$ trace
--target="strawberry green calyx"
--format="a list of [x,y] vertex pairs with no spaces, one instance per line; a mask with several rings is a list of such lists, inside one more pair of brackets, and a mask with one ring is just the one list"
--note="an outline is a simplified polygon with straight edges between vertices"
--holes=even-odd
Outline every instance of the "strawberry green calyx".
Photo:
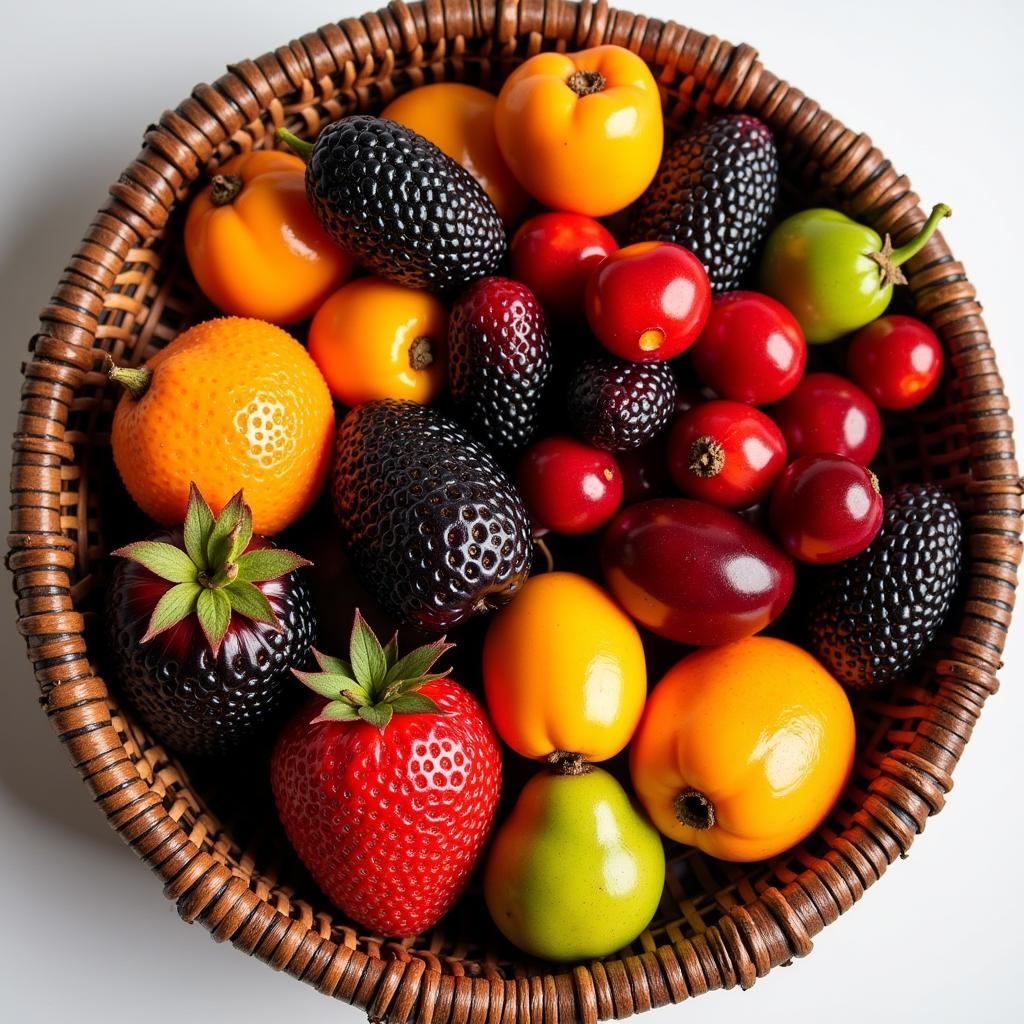
[[293,552],[278,548],[258,548],[246,552],[253,535],[251,511],[239,490],[216,517],[194,483],[191,486],[181,545],[160,541],[139,541],[115,550],[111,554],[138,562],[157,576],[175,584],[164,593],[153,610],[143,644],[195,613],[215,657],[218,653],[234,613],[281,631],[282,625],[258,583],[274,580],[310,563]]
[[294,675],[307,687],[329,701],[312,724],[330,721],[353,722],[362,720],[384,731],[394,714],[445,714],[432,699],[417,691],[425,684],[448,676],[450,669],[438,673],[430,671],[436,661],[453,646],[443,638],[415,649],[399,659],[397,634],[383,647],[357,608],[351,635],[348,661],[326,655],[313,648],[313,653],[320,667],[321,672],[304,672],[293,668]]

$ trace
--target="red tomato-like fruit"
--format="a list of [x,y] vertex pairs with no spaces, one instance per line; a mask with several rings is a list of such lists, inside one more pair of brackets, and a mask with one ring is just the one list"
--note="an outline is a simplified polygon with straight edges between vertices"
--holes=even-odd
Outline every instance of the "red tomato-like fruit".
[[545,439],[532,446],[524,455],[519,465],[518,485],[533,524],[535,535],[546,530],[566,534],[582,534],[601,528],[617,511],[623,499],[623,479],[614,457],[609,453],[565,436],[553,436]]
[[527,285],[534,293],[548,314],[564,320],[582,319],[584,315],[584,298],[588,279],[597,265],[619,248],[615,238],[599,221],[581,214],[561,212],[549,212],[532,217],[523,223],[512,238],[509,255],[511,276]]
[[877,535],[883,521],[883,504],[876,476],[863,466],[845,457],[837,455],[802,456],[787,467],[773,493],[770,508],[770,519],[774,533],[787,552],[796,559],[813,564],[827,564],[845,560],[864,550]]
[[843,455],[865,466],[876,456],[881,440],[882,428],[878,410],[868,395],[847,379],[832,373],[813,373],[805,376],[789,396],[769,410],[781,428],[786,440],[790,459],[813,454],[834,454]]
[[[490,832],[501,787],[501,758],[499,746],[486,714],[471,694],[448,677],[423,682],[404,695],[389,695],[385,669],[398,663],[377,642],[357,644],[354,630],[351,659],[347,664],[317,653],[322,672],[298,674],[318,694],[302,706],[277,740],[271,759],[271,781],[278,813],[291,843],[320,888],[340,910],[372,932],[387,936],[409,936],[433,927],[461,894]],[[420,676],[448,646],[440,641],[421,651],[412,676]],[[357,708],[345,695],[353,692],[347,673],[354,673],[370,705]],[[375,646],[376,659],[366,655]]]
[[602,567],[608,586],[624,609],[642,625],[661,636],[682,643],[698,645],[722,644],[747,637],[763,629],[783,611],[794,589],[793,561],[765,536],[734,513],[698,501],[667,498],[644,502],[625,509],[610,523],[602,548]]
[[749,507],[765,498],[786,465],[786,443],[780,428],[765,414],[742,402],[716,400],[698,405],[682,415],[672,429],[668,444],[670,472],[684,495],[734,510]]
[[669,242],[641,242],[618,250],[600,264],[589,279],[586,296],[586,314],[592,331],[605,348],[621,358],[637,362],[663,361],[677,356],[691,346],[704,327],[711,305],[710,285],[704,267],[696,256],[684,247]]
[[856,333],[851,342],[848,353],[848,368],[851,376],[880,408],[897,411],[908,409],[923,403],[935,392],[942,374],[944,359],[941,343],[933,331],[920,320],[902,315],[890,315],[879,318]]
[[732,291],[714,298],[707,323],[691,351],[693,366],[703,382],[723,398],[758,405],[779,401],[795,388],[804,372],[807,358],[807,345],[803,332],[795,318],[782,304],[768,296],[749,291]]

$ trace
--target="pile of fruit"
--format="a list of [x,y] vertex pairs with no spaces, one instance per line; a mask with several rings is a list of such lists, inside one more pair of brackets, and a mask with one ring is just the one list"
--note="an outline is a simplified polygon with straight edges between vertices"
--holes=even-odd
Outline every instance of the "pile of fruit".
[[[109,367],[122,389],[111,432],[114,457],[128,494],[163,530],[117,550],[107,609],[110,664],[122,692],[160,740],[184,756],[249,758],[254,771],[272,744],[271,785],[285,834],[325,895],[351,919],[378,935],[411,935],[433,927],[463,892],[480,860],[484,900],[499,930],[526,953],[562,962],[611,954],[637,938],[662,900],[666,845],[685,843],[728,861],[778,856],[818,828],[846,788],[857,741],[850,696],[898,681],[924,652],[950,613],[959,581],[963,534],[955,503],[935,485],[907,485],[883,496],[870,466],[883,438],[879,407],[897,416],[931,397],[944,370],[941,344],[922,321],[885,313],[905,262],[922,247],[948,209],[939,205],[917,236],[900,248],[833,209],[781,210],[773,133],[754,117],[714,113],[666,141],[659,90],[646,64],[622,47],[602,46],[576,54],[540,53],[516,68],[496,97],[464,84],[431,84],[399,97],[379,116],[343,116],[308,143],[280,130],[284,150],[243,153],[224,163],[191,199],[183,239],[195,282],[225,316],[192,326],[144,365]],[[531,758],[538,771],[519,791],[502,793],[502,765]],[[458,641],[459,683],[451,677],[449,635]],[[326,573],[303,556],[326,551]],[[287,549],[269,538],[291,527]]]

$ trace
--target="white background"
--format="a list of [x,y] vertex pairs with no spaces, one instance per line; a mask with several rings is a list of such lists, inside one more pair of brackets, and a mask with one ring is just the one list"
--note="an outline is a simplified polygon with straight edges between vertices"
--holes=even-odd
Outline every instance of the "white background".
[[[0,616],[4,693],[0,717],[0,1018],[18,1024],[72,1017],[79,1024],[115,1020],[165,1024],[193,1021],[358,1021],[362,1015],[181,924],[157,881],[104,823],[36,705],[35,687],[13,624],[13,602],[6,596]],[[1024,181],[1022,137],[1021,7],[1012,0],[801,2],[632,0],[639,9],[758,47],[766,66],[786,76],[852,127],[866,129],[929,204],[943,199],[956,213],[942,228],[979,291],[1012,401],[1024,409],[1020,314],[1024,212],[1010,204]],[[13,429],[20,378],[17,370],[38,313],[110,182],[137,152],[145,126],[232,60],[257,55],[326,22],[362,12],[373,0],[292,0],[280,4],[178,0],[173,3],[39,1],[2,5],[4,146],[0,150],[0,308],[3,314],[2,433]],[[1024,670],[1024,623],[1017,622],[1007,649],[1002,691],[991,700],[957,771],[955,792],[910,853],[849,914],[820,935],[810,958],[771,974],[748,992],[714,993],[647,1018],[654,1024],[683,1017],[701,1024],[733,1020],[858,1022],[874,1018],[937,1022],[1021,1019],[1020,971],[1024,836],[1020,769]]]

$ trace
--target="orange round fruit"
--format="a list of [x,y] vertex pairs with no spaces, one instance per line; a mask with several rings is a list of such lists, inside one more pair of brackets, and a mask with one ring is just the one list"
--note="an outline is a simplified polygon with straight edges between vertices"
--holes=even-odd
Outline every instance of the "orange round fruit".
[[753,861],[777,855],[804,839],[824,820],[846,787],[854,759],[855,727],[849,700],[839,683],[806,651],[779,638],[753,637],[727,645],[701,650],[680,660],[653,689],[631,746],[631,774],[637,794],[657,828],[668,837],[728,861]]
[[492,720],[502,740],[523,756],[545,760],[560,760],[571,754],[590,762],[608,759],[626,747],[640,718],[646,695],[646,669],[642,642],[636,626],[602,587],[585,577],[567,572],[548,572],[530,578],[515,599],[495,616],[486,635],[483,657],[484,688]]
[[378,278],[366,277],[348,283],[328,298],[315,315],[309,329],[308,350],[323,374],[333,396],[349,407],[385,398],[404,399],[425,405],[437,397],[447,381],[447,347],[448,313],[443,303],[432,294]]
[[334,243],[318,222],[306,197],[304,162],[299,157],[280,151],[254,151],[237,156],[222,164],[210,185],[195,195],[189,207],[184,228],[185,250],[191,270],[204,294],[225,314],[265,319],[276,324],[292,324],[312,315],[319,303],[353,273],[356,261]]
[[502,157],[495,134],[495,115],[496,97],[476,87],[456,82],[442,82],[415,88],[393,100],[382,112],[381,117],[398,122],[422,135],[470,172],[488,195],[506,224],[517,223],[529,199]]
[[537,200],[549,208],[600,217],[622,210],[643,193],[657,172],[663,147],[663,117],[657,84],[647,64],[637,55],[618,45],[602,45],[571,54],[552,51],[539,53],[520,64],[506,80],[499,95],[495,113],[495,127],[500,151],[521,185]]
[[199,323],[181,334],[140,368],[112,367],[110,377],[126,386],[114,414],[111,440],[115,462],[129,494],[147,515],[166,526],[183,523],[191,482],[195,483],[216,513],[240,488],[252,510],[254,532],[267,536],[279,532],[308,510],[322,489],[332,453],[334,430],[334,410],[324,378],[304,348],[281,328],[254,319],[222,318]]

